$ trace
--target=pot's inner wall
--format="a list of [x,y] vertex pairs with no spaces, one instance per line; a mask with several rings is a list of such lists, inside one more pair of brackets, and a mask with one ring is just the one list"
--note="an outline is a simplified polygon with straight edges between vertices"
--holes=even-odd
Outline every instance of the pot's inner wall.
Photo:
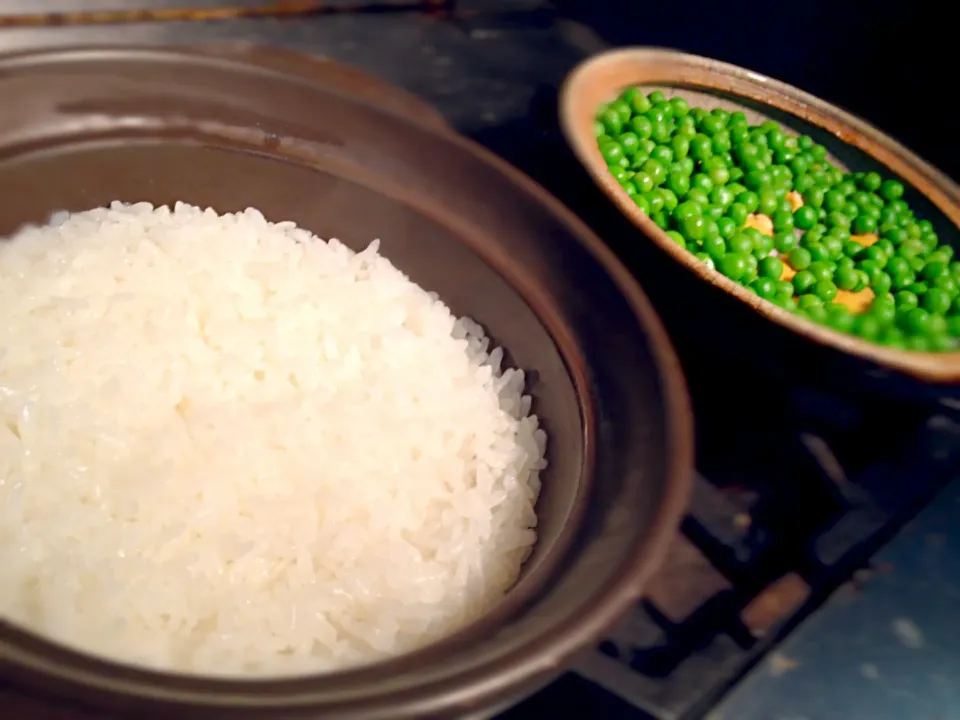
[[383,254],[422,287],[434,291],[458,315],[467,315],[483,325],[494,341],[505,349],[505,363],[528,371],[527,391],[534,397],[534,407],[547,432],[549,468],[542,474],[543,485],[538,506],[538,540],[534,553],[524,566],[523,577],[528,576],[549,554],[573,508],[580,483],[583,446],[580,408],[571,379],[552,339],[528,305],[508,283],[447,228],[404,205],[359,184],[322,171],[252,153],[171,143],[69,146],[25,156],[0,164],[0,190],[9,201],[0,206],[0,236],[7,236],[24,223],[44,223],[55,210],[81,211],[119,201],[171,204],[179,200],[225,213],[256,207],[271,221],[292,220],[325,239],[336,237],[358,252],[379,237]]

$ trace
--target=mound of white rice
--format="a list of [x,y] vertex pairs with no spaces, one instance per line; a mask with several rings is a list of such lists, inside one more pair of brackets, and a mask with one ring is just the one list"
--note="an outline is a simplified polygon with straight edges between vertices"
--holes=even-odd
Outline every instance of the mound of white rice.
[[446,635],[489,609],[515,581],[535,539],[535,504],[546,439],[523,391],[523,371],[500,370],[502,351],[490,348],[477,324],[457,317],[378,254],[378,241],[357,255],[335,239],[325,242],[290,223],[269,224],[256,209],[225,216],[180,203],[174,208],[116,204],[109,208],[54,218],[47,227],[25,229],[0,246],[0,616],[78,649],[153,667],[211,674],[285,674],[341,668],[405,652]]

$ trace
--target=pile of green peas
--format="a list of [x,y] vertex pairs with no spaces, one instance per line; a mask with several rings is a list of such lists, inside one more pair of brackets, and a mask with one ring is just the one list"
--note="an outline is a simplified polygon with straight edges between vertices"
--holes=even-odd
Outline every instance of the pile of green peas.
[[[951,246],[941,243],[930,221],[918,219],[904,200],[904,184],[873,172],[845,173],[828,162],[826,148],[807,136],[791,136],[772,120],[751,126],[743,112],[691,107],[684,98],[633,87],[598,109],[594,126],[599,148],[610,172],[637,206],[676,243],[713,268],[763,298],[802,317],[886,346],[917,351],[949,351],[960,348],[960,265]],[[839,291],[860,292],[869,287],[875,295],[864,312],[854,312],[835,300]],[[752,214],[766,215],[772,222],[773,237],[745,225]],[[869,247],[851,238],[865,235],[878,236]],[[796,209],[787,194],[797,192],[804,202]],[[785,264],[796,273],[786,280]]]

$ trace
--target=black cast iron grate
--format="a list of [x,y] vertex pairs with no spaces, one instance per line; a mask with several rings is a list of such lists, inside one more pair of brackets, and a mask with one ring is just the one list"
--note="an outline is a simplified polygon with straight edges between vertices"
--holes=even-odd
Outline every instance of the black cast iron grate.
[[[860,581],[865,573],[884,570],[869,566],[869,558],[945,484],[960,465],[960,420],[949,412],[863,395],[845,398],[795,384],[796,380],[770,377],[682,338],[683,332],[672,332],[690,387],[697,423],[697,471],[691,505],[680,535],[647,597],[569,674],[501,717],[513,719],[553,714],[559,706],[572,716],[669,720],[698,719],[783,636],[843,583]],[[634,232],[595,189],[564,146],[556,119],[556,90],[544,87],[537,95],[528,118],[478,138],[546,186],[597,231],[628,265],[632,265],[628,238]],[[671,299],[670,288],[656,287],[659,278],[643,271],[642,261],[632,267],[659,308]]]

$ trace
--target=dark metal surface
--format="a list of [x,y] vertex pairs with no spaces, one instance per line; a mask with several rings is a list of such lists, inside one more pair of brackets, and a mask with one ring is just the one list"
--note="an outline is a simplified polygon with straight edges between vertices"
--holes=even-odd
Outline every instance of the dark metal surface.
[[945,489],[895,540],[873,558],[870,570],[858,575],[857,582],[846,585],[809,621],[777,648],[749,677],[708,715],[706,720],[770,720],[774,718],[805,718],[809,720],[947,720],[960,717],[960,615],[960,478]]
[[532,99],[540,84],[558,85],[563,76],[587,51],[578,45],[591,36],[584,31],[571,43],[548,17],[517,20],[511,17],[482,18],[453,23],[418,13],[373,15],[334,15],[312,20],[292,19],[264,19],[201,23],[143,23],[118,26],[80,26],[68,28],[17,28],[0,30],[0,51],[49,46],[122,42],[131,45],[200,44],[227,41],[257,42],[322,55],[357,67],[413,93],[435,106],[460,131],[471,134],[499,128],[526,116]]

